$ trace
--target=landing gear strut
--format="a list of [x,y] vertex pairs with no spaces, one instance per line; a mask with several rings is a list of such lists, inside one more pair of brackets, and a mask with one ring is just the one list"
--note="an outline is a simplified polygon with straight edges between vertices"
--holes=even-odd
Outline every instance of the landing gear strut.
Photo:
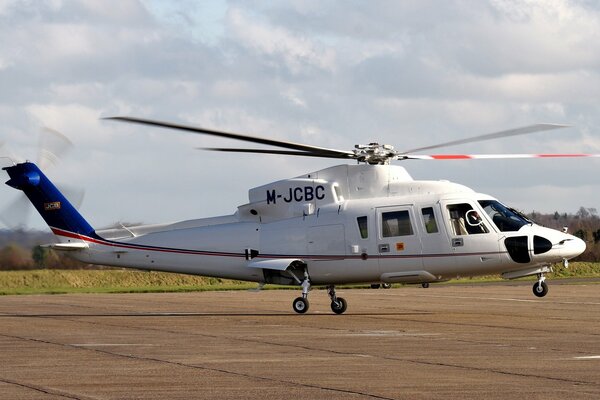
[[548,292],[548,287],[546,283],[543,281],[545,281],[545,277],[543,273],[537,273],[538,281],[534,284],[532,289],[535,296],[540,297],[544,297]]
[[337,314],[341,314],[345,312],[347,308],[347,303],[345,299],[340,297],[336,297],[335,286],[331,285],[327,287],[327,291],[329,296],[331,300],[331,308],[333,312]]
[[302,296],[296,298],[293,302],[293,308],[295,312],[302,314],[307,312],[309,307],[308,297],[308,293],[310,289],[311,285],[308,276],[305,277],[301,284],[302,288]]

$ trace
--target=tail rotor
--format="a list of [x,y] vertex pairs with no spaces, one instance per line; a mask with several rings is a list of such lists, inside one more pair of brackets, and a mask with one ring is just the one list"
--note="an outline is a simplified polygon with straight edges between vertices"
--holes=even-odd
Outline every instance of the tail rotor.
[[[64,155],[73,147],[73,143],[63,134],[56,130],[46,127],[41,130],[39,138],[37,156],[37,165],[43,170],[56,166]],[[23,229],[27,227],[32,208],[31,204],[24,193],[20,193],[17,197],[0,211],[0,222],[10,229]],[[85,193],[86,192],[82,189],[59,184],[60,189],[68,198],[72,199],[72,204],[77,208],[82,204]],[[3,166],[11,165],[23,161],[21,157],[17,157],[9,152],[3,142],[0,142],[0,151],[3,156]]]

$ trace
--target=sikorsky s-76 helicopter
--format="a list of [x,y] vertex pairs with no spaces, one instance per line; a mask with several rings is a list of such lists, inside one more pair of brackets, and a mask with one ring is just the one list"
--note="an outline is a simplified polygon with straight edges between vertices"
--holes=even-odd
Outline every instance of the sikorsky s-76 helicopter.
[[89,263],[226,278],[269,284],[298,285],[303,293],[292,302],[296,313],[304,313],[309,309],[308,294],[313,285],[327,286],[333,312],[341,315],[347,308],[346,300],[336,296],[335,285],[366,283],[410,283],[424,286],[462,276],[498,274],[508,279],[537,275],[532,292],[540,298],[548,293],[545,276],[557,262],[567,265],[568,260],[582,253],[586,246],[582,240],[567,233],[539,226],[517,211],[486,195],[459,184],[443,181],[417,181],[402,167],[389,164],[391,160],[435,160],[491,158],[600,157],[596,154],[421,155],[418,151],[560,128],[564,125],[540,124],[404,151],[396,151],[392,146],[375,144],[357,145],[351,152],[131,117],[113,117],[108,119],[216,136],[279,147],[284,150],[241,148],[208,148],[213,151],[243,153],[272,154],[354,160],[357,164],[343,164],[249,189],[249,201],[231,215],[166,224],[123,227],[118,229],[98,230],[93,229],[34,163],[26,162],[4,168],[10,177],[6,184],[24,192],[57,237],[59,242],[49,246],[56,250],[66,251],[79,260]]

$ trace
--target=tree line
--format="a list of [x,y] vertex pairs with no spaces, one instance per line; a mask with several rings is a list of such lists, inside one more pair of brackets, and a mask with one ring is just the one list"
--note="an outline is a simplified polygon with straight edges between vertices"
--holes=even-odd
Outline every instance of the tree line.
[[[83,263],[71,258],[66,253],[53,251],[48,248],[40,246],[40,243],[50,243],[54,240],[52,234],[41,232],[15,231],[0,231],[0,270],[57,269],[75,269],[106,268]],[[585,241],[587,245],[586,251],[575,260],[579,261],[600,262],[600,216],[595,208],[580,207],[575,214],[554,212],[549,214],[534,212],[526,214],[530,219],[540,225],[550,228],[567,231]]]

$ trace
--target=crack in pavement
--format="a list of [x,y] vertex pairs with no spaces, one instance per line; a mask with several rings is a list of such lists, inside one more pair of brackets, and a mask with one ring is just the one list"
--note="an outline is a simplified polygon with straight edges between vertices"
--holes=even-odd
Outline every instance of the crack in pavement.
[[[74,349],[88,351],[129,359],[141,361],[149,361],[186,368],[215,372],[224,374],[276,383],[301,387],[341,393],[382,400],[397,400],[397,399],[359,391],[310,384],[256,375],[200,365],[188,364],[181,362],[167,360],[151,357],[147,357],[108,351],[103,349],[97,349],[40,339],[23,337],[13,335],[1,334],[0,335],[4,337],[53,345]],[[76,400],[85,400],[75,397],[69,397]]]
[[[149,327],[141,327],[92,321],[78,320],[74,320],[66,318],[59,318],[57,319],[78,323],[82,322],[93,325],[107,326],[139,330],[153,331],[157,332],[208,338],[220,340],[225,340],[243,342],[290,348],[311,351],[316,351],[345,356],[368,356],[377,359],[392,361],[398,361],[422,365],[443,367],[474,371],[494,373],[508,376],[512,376],[528,378],[533,378],[580,385],[600,386],[600,383],[555,377],[536,374],[519,373],[505,370],[448,363],[413,359],[404,357],[399,357],[387,356],[379,354],[361,354],[301,345],[274,342],[266,340],[225,336],[213,335],[195,332],[184,332],[172,330]],[[322,329],[318,327],[308,327],[312,329]]]
[[91,400],[97,398],[84,396],[85,397],[79,397],[81,396],[59,390],[41,386],[29,383],[25,383],[0,377],[0,382],[3,382],[7,384],[13,385],[32,390],[38,392],[51,395],[74,400]]

